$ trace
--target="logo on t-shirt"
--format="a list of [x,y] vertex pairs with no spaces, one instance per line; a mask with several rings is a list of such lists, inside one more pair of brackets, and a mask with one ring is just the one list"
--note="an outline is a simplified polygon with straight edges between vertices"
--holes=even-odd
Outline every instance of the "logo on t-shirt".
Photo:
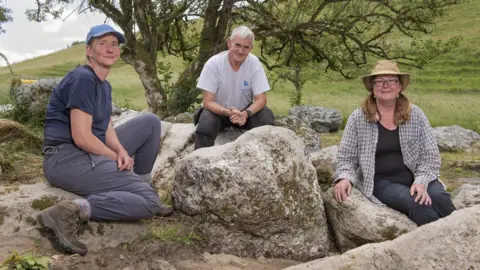
[[243,85],[241,88],[241,90],[243,93],[248,92],[252,89],[250,87],[248,81],[244,80]]

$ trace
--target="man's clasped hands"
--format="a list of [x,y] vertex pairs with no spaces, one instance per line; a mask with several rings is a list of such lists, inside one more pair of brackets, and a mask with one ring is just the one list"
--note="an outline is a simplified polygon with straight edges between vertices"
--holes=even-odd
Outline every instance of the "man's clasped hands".
[[248,113],[245,111],[241,111],[236,108],[232,107],[228,108],[224,108],[222,111],[222,114],[229,117],[231,122],[236,125],[241,126],[245,125],[246,122],[248,117]]

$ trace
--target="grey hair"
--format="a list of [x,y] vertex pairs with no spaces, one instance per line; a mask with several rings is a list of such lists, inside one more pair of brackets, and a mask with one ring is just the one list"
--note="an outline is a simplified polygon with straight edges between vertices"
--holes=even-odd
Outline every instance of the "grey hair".
[[252,39],[253,42],[254,38],[254,34],[250,28],[246,26],[242,25],[235,28],[233,30],[230,37],[230,40],[234,39],[236,37],[244,39]]

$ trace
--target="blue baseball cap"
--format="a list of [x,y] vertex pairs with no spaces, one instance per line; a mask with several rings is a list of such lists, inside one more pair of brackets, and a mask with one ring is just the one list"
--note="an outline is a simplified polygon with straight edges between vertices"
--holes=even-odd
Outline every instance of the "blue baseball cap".
[[86,42],[87,46],[88,45],[92,38],[99,37],[109,33],[112,33],[116,35],[120,44],[125,42],[125,39],[123,35],[119,32],[113,29],[110,25],[106,24],[100,24],[102,25],[97,25],[90,28],[90,30],[87,35]]

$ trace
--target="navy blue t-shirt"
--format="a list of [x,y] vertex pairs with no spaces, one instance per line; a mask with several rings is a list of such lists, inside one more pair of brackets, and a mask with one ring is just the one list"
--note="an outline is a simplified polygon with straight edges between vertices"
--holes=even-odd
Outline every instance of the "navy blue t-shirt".
[[44,146],[55,146],[64,143],[74,143],[71,133],[70,116],[70,109],[75,108],[79,109],[86,113],[92,115],[92,133],[105,144],[106,138],[106,132],[110,120],[112,109],[111,100],[111,93],[112,89],[110,84],[106,79],[103,83],[90,68],[89,66],[80,66],[69,72],[54,89],[51,95],[47,106],[44,130]]

